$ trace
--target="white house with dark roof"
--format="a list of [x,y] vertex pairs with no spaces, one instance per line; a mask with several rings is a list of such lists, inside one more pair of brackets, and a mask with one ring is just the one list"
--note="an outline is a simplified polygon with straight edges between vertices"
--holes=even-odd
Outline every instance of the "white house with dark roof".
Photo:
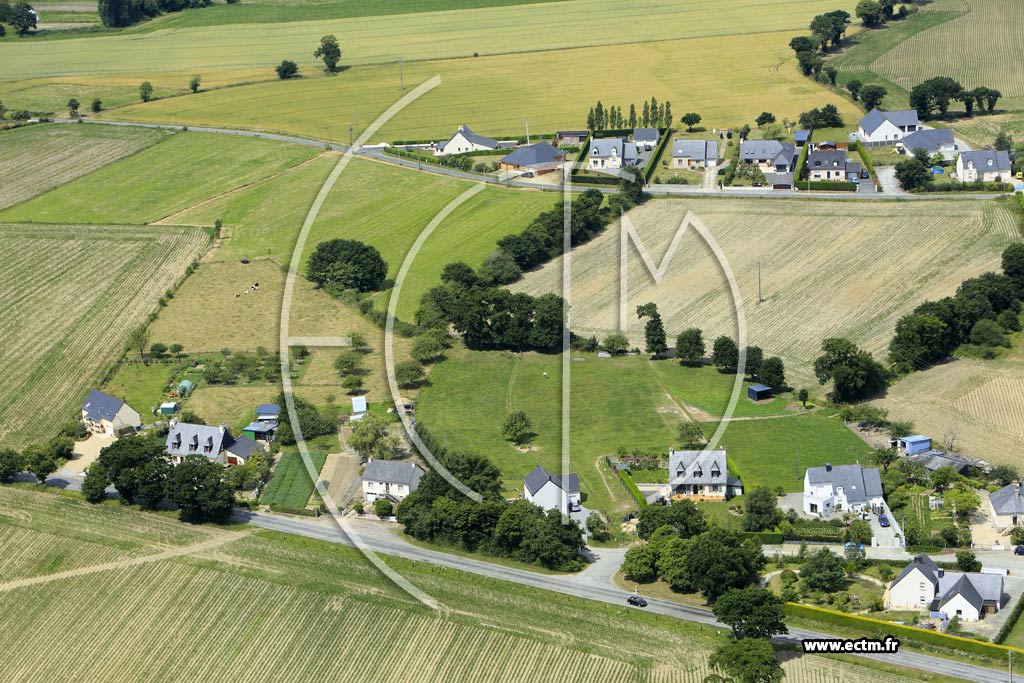
[[530,145],[520,146],[500,160],[500,169],[509,172],[531,172],[539,175],[561,169],[566,154],[548,142],[540,142]]
[[672,144],[671,167],[682,169],[697,167],[717,166],[719,161],[717,140],[685,140],[675,139]]
[[557,510],[564,513],[568,513],[579,508],[581,500],[581,494],[578,476],[576,473],[554,474],[539,465],[524,478],[524,496],[526,500],[546,510]]
[[81,419],[83,424],[90,433],[108,436],[116,438],[121,433],[127,430],[133,431],[141,428],[141,415],[122,400],[98,390],[92,389],[81,407]]
[[1003,576],[999,574],[969,573],[942,570],[927,554],[915,557],[890,584],[885,597],[886,609],[899,610],[925,610],[941,612],[948,620],[957,617],[962,621],[978,621],[984,614],[998,612],[1005,602]]
[[365,465],[361,478],[364,498],[371,503],[382,497],[395,503],[399,502],[418,488],[421,479],[425,472],[419,465],[413,462],[393,461],[370,458]]
[[853,180],[859,177],[862,165],[858,162],[848,160],[844,150],[815,150],[809,153],[805,163],[805,167],[809,179],[815,181],[836,181],[841,182]]
[[740,479],[728,474],[726,450],[669,450],[668,474],[669,482],[664,492],[665,496],[673,500],[691,499],[696,500],[724,500],[743,494],[743,485]]
[[858,124],[858,139],[863,143],[877,146],[894,145],[907,135],[923,129],[916,110],[883,111],[875,108],[863,117]]
[[912,154],[917,149],[923,149],[930,155],[941,154],[945,160],[950,161],[956,158],[958,149],[952,129],[944,128],[937,129],[923,129],[904,136],[902,140],[896,144],[896,149],[902,153]]
[[475,133],[467,126],[463,124],[458,126],[457,130],[453,136],[445,142],[438,145],[435,151],[435,156],[439,156],[480,151],[488,151],[498,149],[499,145],[498,141]]
[[636,165],[638,158],[636,143],[620,138],[592,138],[587,154],[587,168],[596,170],[609,169],[617,169]]
[[814,514],[825,517],[837,512],[870,510],[877,513],[886,510],[879,468],[864,468],[858,464],[834,466],[827,462],[823,467],[808,468],[805,473],[803,499],[803,509],[806,514]]
[[1024,492],[1019,481],[1015,481],[1010,484],[990,493],[989,498],[990,510],[994,525],[1000,530],[1015,526],[1024,525]]
[[632,137],[634,142],[638,148],[642,148],[648,151],[652,150],[658,143],[660,136],[657,128],[634,128]]
[[252,439],[246,436],[235,437],[223,426],[201,425],[177,422],[171,426],[166,439],[166,452],[172,464],[178,465],[191,455],[201,455],[220,464],[227,465],[244,465],[254,453],[260,450],[260,446]]
[[979,180],[985,182],[1010,182],[1012,175],[1012,166],[1008,151],[999,150],[977,150],[961,152],[957,158],[957,164],[956,177],[963,182],[974,182]]
[[785,143],[775,140],[745,140],[740,143],[739,160],[745,163],[757,165],[763,173],[787,173],[792,172],[796,155],[796,149],[791,143]]

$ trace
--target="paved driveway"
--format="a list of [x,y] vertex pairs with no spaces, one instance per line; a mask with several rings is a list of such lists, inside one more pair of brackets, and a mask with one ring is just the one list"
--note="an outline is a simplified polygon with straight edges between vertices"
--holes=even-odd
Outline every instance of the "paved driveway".
[[95,434],[82,441],[76,442],[73,449],[73,457],[64,465],[64,469],[68,470],[77,474],[82,474],[98,457],[101,449],[106,447],[113,443],[112,437],[96,435]]
[[876,176],[883,193],[893,195],[900,194],[899,186],[895,176],[895,166],[881,166],[876,168]]

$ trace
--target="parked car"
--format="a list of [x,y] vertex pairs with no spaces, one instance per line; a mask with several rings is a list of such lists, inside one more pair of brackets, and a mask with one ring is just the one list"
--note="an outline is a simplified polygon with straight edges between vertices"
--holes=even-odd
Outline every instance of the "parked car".
[[890,527],[890,521],[885,513],[878,516],[878,521],[881,527]]
[[1014,548],[1014,554],[1019,556],[1024,555],[1024,545],[1019,545]]
[[523,179],[524,178],[532,178],[536,175],[532,172],[526,172],[522,174]]
[[860,176],[861,179],[867,179],[871,178],[869,173],[866,169],[862,169]]
[[571,512],[578,512],[581,510],[581,506],[578,504],[570,502],[568,505],[570,513]]
[[862,552],[866,549],[863,544],[856,543],[852,542],[847,542],[844,546],[844,550],[848,551],[856,549]]
[[628,604],[639,607],[645,607],[648,605],[647,601],[643,598],[637,595],[632,595],[628,597],[627,602]]

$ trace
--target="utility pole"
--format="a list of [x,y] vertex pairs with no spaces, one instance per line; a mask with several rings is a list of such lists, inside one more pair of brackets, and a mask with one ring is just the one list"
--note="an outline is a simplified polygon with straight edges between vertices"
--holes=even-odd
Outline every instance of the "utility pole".
[[530,139],[529,128],[528,119],[525,119],[525,124],[527,141],[527,145],[531,144],[530,143]]
[[348,131],[349,129],[349,147],[351,147],[353,142],[353,128],[352,124],[349,124]]
[[276,24],[277,20],[277,0],[274,0],[274,21]]
[[1009,650],[1008,654],[1009,664],[1009,683],[1013,683],[1013,652]]

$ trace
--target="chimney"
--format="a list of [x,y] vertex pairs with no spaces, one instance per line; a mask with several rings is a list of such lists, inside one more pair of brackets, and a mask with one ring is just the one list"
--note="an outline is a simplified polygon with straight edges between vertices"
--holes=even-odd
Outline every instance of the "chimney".
[[831,463],[826,462],[825,465],[825,471],[827,472],[831,472],[832,468],[832,467]]
[[940,567],[939,567],[937,572],[938,578],[942,578],[944,575],[944,569]]
[[1020,483],[1017,479],[1012,482],[1012,485],[1014,489],[1015,496],[1019,496],[1020,494]]

